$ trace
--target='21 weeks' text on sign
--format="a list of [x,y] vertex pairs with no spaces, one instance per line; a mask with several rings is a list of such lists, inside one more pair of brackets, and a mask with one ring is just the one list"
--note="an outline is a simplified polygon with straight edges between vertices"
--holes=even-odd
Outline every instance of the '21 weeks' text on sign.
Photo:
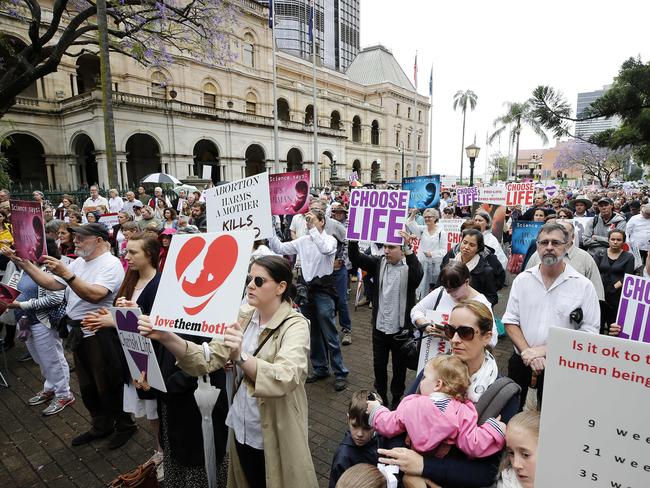
[[360,190],[353,190],[351,195],[347,236],[348,240],[367,241],[388,244],[402,244],[403,240],[399,233],[405,225],[408,211],[409,192],[402,190]]

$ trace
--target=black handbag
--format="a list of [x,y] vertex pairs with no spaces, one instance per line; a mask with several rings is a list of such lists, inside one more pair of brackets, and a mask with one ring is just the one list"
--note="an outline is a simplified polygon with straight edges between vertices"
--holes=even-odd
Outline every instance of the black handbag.
[[[406,364],[407,368],[416,371],[418,366],[420,344],[421,340],[428,336],[423,333],[426,326],[422,326],[424,327],[418,328],[422,334],[416,338],[412,328],[405,327],[400,332],[395,335],[394,339],[401,343],[399,350],[399,358]],[[432,310],[436,310],[442,296],[444,288],[440,290]]]

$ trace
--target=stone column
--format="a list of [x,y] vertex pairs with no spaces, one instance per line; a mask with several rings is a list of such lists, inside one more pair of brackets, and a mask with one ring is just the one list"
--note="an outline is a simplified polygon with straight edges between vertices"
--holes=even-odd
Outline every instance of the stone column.
[[[107,159],[105,151],[101,150],[100,152],[98,149],[95,153],[95,156],[98,168],[98,175],[99,183],[98,181],[100,187],[108,188],[110,184],[108,176]],[[84,165],[81,166],[82,171],[84,171]]]

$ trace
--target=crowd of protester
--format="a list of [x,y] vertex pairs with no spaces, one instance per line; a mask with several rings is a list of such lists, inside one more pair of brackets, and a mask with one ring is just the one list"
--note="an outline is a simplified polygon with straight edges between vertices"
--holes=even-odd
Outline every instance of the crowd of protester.
[[[71,441],[74,447],[107,438],[108,449],[122,448],[138,429],[133,417],[145,417],[155,439],[152,459],[167,487],[208,487],[202,441],[201,414],[194,398],[199,376],[225,391],[226,371],[235,369],[237,379],[231,405],[222,394],[212,412],[218,486],[249,487],[318,487],[308,443],[308,401],[304,384],[329,380],[337,392],[347,391],[349,370],[344,363],[342,348],[352,343],[355,326],[351,321],[348,298],[351,281],[363,280],[364,293],[357,305],[370,307],[374,385],[349,394],[348,427],[331,463],[330,487],[387,486],[387,476],[376,464],[399,466],[402,486],[533,487],[549,324],[595,334],[619,335],[616,314],[624,273],[648,276],[646,260],[650,244],[650,204],[644,191],[604,190],[560,190],[550,198],[540,189],[531,208],[508,207],[503,228],[495,226],[490,209],[457,206],[453,191],[443,191],[438,209],[411,209],[400,246],[346,240],[349,192],[324,190],[311,196],[308,213],[274,218],[275,236],[255,243],[238,321],[227,328],[223,342],[211,341],[205,348],[201,337],[154,331],[148,318],[174,235],[206,232],[206,209],[200,192],[166,193],[157,186],[150,195],[143,186],[122,196],[114,188],[102,197],[97,186],[90,186],[90,196],[82,202],[67,194],[54,206],[38,190],[31,195],[43,207],[48,254],[36,263],[15,256],[8,190],[0,190],[0,234],[2,282],[21,291],[0,319],[5,330],[3,347],[10,350],[18,339],[26,341],[27,353],[18,360],[37,362],[44,380],[42,389],[25,401],[31,406],[44,405],[43,416],[55,415],[76,401],[70,387],[70,370],[77,374],[81,399],[90,416],[91,426]],[[167,391],[142,390],[131,378],[110,312],[111,305],[140,307],[139,332],[152,339]],[[511,267],[510,241],[516,221],[540,222],[541,227],[523,262]],[[406,384],[406,374],[426,337],[446,340],[446,352],[427,362],[413,385]],[[505,372],[499,371],[492,351],[500,334],[507,334],[515,347]],[[441,219],[462,219],[460,241],[450,246]],[[492,310],[505,286],[511,286],[504,316],[496,317]],[[447,324],[435,323],[429,317],[432,310],[448,316]],[[536,407],[527,407],[530,386],[536,387]],[[106,225],[106,214],[117,214],[117,219]],[[69,363],[64,348],[71,350],[73,361]]]

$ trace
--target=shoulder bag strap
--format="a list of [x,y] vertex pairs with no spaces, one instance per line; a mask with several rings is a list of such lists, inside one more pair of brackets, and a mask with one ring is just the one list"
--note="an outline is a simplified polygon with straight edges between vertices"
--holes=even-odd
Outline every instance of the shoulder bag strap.
[[437,297],[436,301],[434,305],[433,310],[436,310],[442,297],[444,290],[444,286],[440,291]]

